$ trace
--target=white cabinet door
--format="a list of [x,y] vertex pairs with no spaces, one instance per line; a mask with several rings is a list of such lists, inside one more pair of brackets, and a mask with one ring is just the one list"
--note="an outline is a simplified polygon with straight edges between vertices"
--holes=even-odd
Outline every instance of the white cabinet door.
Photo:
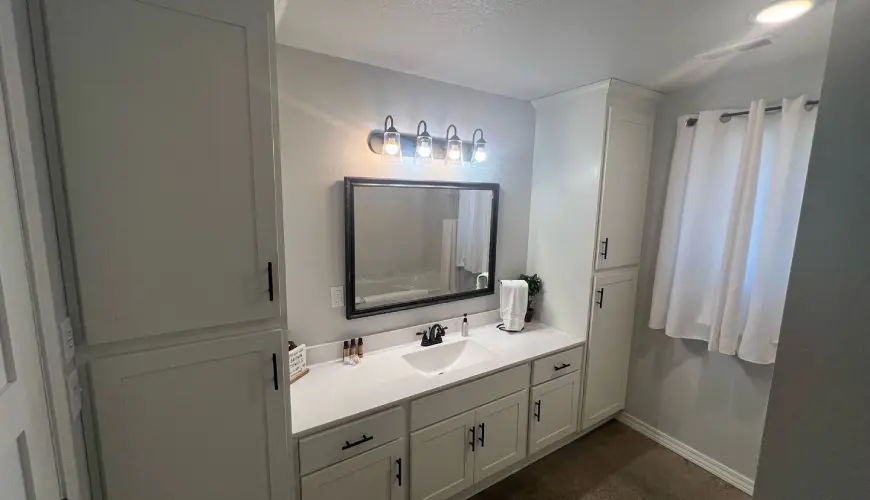
[[474,480],[474,452],[476,445],[475,433],[476,429],[475,412],[470,411],[417,431],[411,434],[411,500],[436,500],[449,498],[473,484]]
[[639,264],[640,257],[654,117],[652,114],[641,114],[622,111],[616,107],[611,107],[609,111],[599,221],[599,243],[596,269],[606,269]]
[[291,497],[289,452],[286,445],[285,396],[289,391],[284,382],[285,372],[282,350],[286,350],[281,331],[270,331],[205,342],[98,359],[91,366],[97,419],[99,423],[101,452],[107,500],[143,500],[166,499],[204,500],[285,500]]
[[529,452],[531,454],[576,432],[579,415],[579,405],[581,390],[581,371],[573,373],[539,385],[532,388],[531,393]]
[[401,500],[405,498],[405,440],[402,438],[302,478],[302,500],[333,500],[342,499],[365,500]]
[[596,276],[594,283],[594,299],[588,342],[587,373],[583,414],[583,429],[588,428],[613,415],[624,408],[633,326],[636,286],[636,269]]
[[276,149],[273,133],[273,0],[45,0],[45,14],[62,162],[85,337],[93,344],[276,317],[281,313],[276,203]]
[[477,443],[475,453],[474,481],[478,482],[526,457],[528,424],[528,389],[521,391],[478,408],[475,412],[477,425],[476,432]]

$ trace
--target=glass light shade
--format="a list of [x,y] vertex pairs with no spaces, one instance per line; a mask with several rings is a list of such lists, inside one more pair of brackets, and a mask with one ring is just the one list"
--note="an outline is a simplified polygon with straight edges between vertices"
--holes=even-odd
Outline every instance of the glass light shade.
[[478,142],[474,144],[472,157],[475,164],[479,164],[486,161],[487,157],[486,143],[482,141],[478,141]]
[[458,139],[449,139],[447,142],[446,154],[445,159],[447,164],[451,166],[461,166],[463,162],[462,153],[462,140]]
[[401,135],[396,131],[386,131],[384,135],[382,155],[385,159],[394,160],[401,160],[402,156],[401,143]]
[[765,8],[756,16],[755,21],[761,24],[778,24],[788,22],[802,16],[814,8],[814,0],[786,0],[779,1]]
[[[472,138],[472,142],[471,161],[472,165],[479,165],[486,161],[487,157],[487,144],[483,137],[483,130],[479,128],[474,131]],[[478,137],[479,132],[479,139]]]
[[428,162],[432,160],[433,146],[432,136],[427,135],[417,136],[415,157],[418,162]]

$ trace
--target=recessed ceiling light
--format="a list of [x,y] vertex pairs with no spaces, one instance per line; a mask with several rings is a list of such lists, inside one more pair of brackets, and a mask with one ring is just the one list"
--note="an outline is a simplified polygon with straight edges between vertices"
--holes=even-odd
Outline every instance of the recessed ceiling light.
[[812,0],[783,0],[774,3],[765,8],[756,15],[755,22],[762,24],[776,24],[788,22],[798,18],[811,11],[816,3]]

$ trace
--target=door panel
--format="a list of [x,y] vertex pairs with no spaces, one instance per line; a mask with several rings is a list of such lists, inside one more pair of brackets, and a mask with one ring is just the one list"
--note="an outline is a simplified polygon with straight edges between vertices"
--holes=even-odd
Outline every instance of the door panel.
[[47,0],[45,9],[60,139],[85,334],[92,344],[279,316],[281,300],[277,288],[269,301],[268,274],[269,262],[277,274],[278,256],[274,150],[272,136],[270,37],[271,1],[235,2],[200,0]]
[[[0,493],[4,500],[7,495],[14,500],[25,499],[60,498],[58,476],[49,424],[46,391],[42,375],[41,364],[24,241],[6,107],[7,98],[4,79],[0,78],[0,172]],[[0,73],[5,75],[9,68],[2,67]]]
[[580,371],[574,373],[532,388],[530,415],[530,424],[529,454],[533,453],[577,431],[578,414],[580,395]]
[[594,291],[595,302],[592,307],[592,317],[590,329],[583,417],[583,429],[588,428],[624,409],[633,326],[636,285],[636,270],[597,276],[595,280]]
[[599,225],[599,249],[595,268],[599,270],[639,264],[640,257],[653,126],[653,116],[622,111],[612,106],[608,122]]
[[313,500],[358,499],[365,500],[404,500],[405,485],[404,480],[406,466],[404,462],[405,440],[402,438],[391,443],[367,452],[302,478],[302,500]]
[[[281,331],[273,331],[95,360],[92,364],[94,392],[108,499],[151,500],[156,498],[272,500],[286,498],[290,494],[289,477],[290,464],[286,446],[285,393]],[[273,377],[272,354],[277,354],[278,387]]]
[[480,407],[476,410],[477,432],[478,445],[475,452],[475,464],[474,481],[478,482],[518,461],[526,456],[526,446],[528,418],[528,391],[527,389]]
[[472,485],[474,481],[474,453],[472,449],[475,438],[475,411],[470,411],[415,432],[411,436],[411,500],[438,500],[448,498]]

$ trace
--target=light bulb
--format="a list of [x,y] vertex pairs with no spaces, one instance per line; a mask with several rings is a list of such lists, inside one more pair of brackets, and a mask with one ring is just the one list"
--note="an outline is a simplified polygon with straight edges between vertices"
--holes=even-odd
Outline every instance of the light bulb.
[[431,147],[423,145],[423,146],[418,147],[417,151],[419,156],[423,158],[428,158],[430,157],[432,152]]
[[[473,152],[472,159],[473,157],[472,165],[479,165],[485,161],[487,157],[487,144],[483,137],[483,129],[476,129],[472,137],[473,145]],[[475,139],[478,137],[479,132],[479,139]]]
[[[462,152],[463,145],[455,126],[451,124],[448,128],[445,136],[447,144],[445,158],[447,166],[460,167],[463,163],[463,150]],[[452,134],[450,133],[451,129],[454,130]]]
[[787,22],[796,19],[809,12],[814,6],[814,0],[783,0],[775,3],[762,10],[755,18],[756,22],[762,24],[777,24]]
[[401,135],[393,125],[393,119],[389,114],[385,120],[382,148],[382,158],[391,162],[402,161]]

